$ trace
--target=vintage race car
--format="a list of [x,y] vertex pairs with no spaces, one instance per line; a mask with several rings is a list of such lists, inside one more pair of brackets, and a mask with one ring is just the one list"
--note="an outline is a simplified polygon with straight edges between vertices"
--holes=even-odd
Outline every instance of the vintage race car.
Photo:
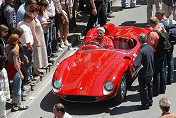
[[146,29],[135,27],[125,26],[117,27],[112,24],[108,24],[104,26],[105,30],[105,35],[110,38],[113,42],[115,48],[104,48],[98,43],[92,40],[97,37],[96,32],[97,27],[90,30],[86,35],[84,43],[76,53],[62,61],[57,68],[53,76],[52,83],[52,89],[53,93],[61,99],[66,101],[77,102],[95,102],[107,100],[112,98],[113,102],[121,103],[124,99],[126,95],[127,91],[127,85],[131,83],[134,78],[133,76],[136,72],[133,72],[133,62],[141,46],[138,40],[138,34],[143,33],[148,34],[151,30],[148,28],[144,28]]

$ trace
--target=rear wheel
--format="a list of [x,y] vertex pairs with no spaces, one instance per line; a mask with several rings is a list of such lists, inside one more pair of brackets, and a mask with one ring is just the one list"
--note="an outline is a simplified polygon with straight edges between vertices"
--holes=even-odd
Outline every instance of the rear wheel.
[[113,99],[113,102],[118,103],[118,104],[123,102],[125,98],[127,91],[127,84],[126,79],[127,81],[126,76],[126,74],[124,73],[121,78],[120,86],[119,90],[117,94]]

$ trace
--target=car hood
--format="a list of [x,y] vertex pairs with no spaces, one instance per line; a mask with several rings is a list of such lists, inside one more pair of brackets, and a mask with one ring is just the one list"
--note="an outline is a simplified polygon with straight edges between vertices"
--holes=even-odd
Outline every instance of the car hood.
[[106,80],[111,80],[114,78],[109,78],[110,73],[117,67],[120,66],[123,61],[122,56],[120,57],[119,53],[106,50],[104,51],[86,51],[81,53],[77,53],[67,60],[66,61],[67,65],[62,68],[58,69],[56,73],[58,73],[53,77],[56,78],[62,78],[62,83],[63,85],[60,92],[59,91],[60,94],[69,95],[77,95],[102,96],[103,94],[103,86]]
[[99,96],[103,95],[103,94],[102,90],[103,92],[104,79],[99,76],[89,75],[83,76],[75,75],[71,75],[73,76],[69,76],[68,79],[66,79],[63,83],[63,85],[60,92],[58,93],[65,95],[82,95],[97,96],[97,95]]
[[104,73],[111,70],[112,66],[116,64],[117,63],[119,62],[116,59],[116,54],[114,52],[110,51],[106,50],[108,51],[88,51],[80,53],[77,54],[76,57],[70,66],[70,73],[74,75],[104,75]]

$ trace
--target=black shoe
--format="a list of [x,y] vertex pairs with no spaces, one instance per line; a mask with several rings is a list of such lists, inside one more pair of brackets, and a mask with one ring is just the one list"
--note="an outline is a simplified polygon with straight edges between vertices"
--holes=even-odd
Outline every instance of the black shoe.
[[153,97],[159,96],[158,95],[158,93],[153,93]]
[[173,83],[171,82],[167,82],[167,85],[171,85]]
[[48,62],[53,64],[55,61],[51,59],[49,59]]
[[139,105],[141,106],[137,106],[137,109],[140,110],[145,110],[149,109],[149,106]]
[[26,81],[25,84],[26,85],[30,84],[32,82],[30,81]]
[[160,91],[160,94],[165,94],[165,92]]
[[28,106],[23,106],[22,108],[18,108],[18,110],[25,110],[29,108]]
[[57,54],[53,54],[52,53],[51,58],[55,58],[59,56]]
[[149,106],[152,106],[153,104],[154,103],[149,103]]
[[18,111],[18,107],[14,107],[14,106],[11,108],[11,112],[15,112]]

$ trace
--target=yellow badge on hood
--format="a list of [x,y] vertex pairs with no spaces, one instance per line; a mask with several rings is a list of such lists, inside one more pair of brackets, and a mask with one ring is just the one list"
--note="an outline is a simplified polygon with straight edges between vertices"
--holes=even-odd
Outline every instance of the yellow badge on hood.
[[133,56],[136,57],[138,56],[134,53]]

